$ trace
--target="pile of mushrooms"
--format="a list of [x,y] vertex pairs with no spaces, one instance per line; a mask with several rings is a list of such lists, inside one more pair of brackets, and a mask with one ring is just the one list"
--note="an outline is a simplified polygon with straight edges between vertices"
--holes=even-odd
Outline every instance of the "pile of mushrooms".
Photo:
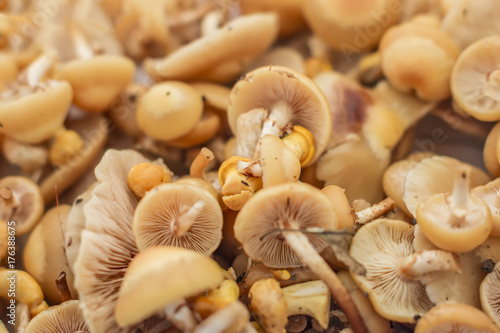
[[0,332],[275,333],[500,332],[500,39],[499,0],[391,0],[369,1],[317,0],[78,0],[66,1],[0,0],[0,299]]

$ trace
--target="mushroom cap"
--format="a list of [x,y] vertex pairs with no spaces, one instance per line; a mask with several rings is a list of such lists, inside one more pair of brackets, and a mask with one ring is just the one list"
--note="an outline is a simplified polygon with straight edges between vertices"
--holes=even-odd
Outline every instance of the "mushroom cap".
[[[208,255],[216,250],[221,241],[223,220],[222,212],[219,204],[212,194],[202,188],[187,184],[170,183],[158,186],[146,193],[137,206],[134,215],[132,228],[137,246],[140,251],[155,246],[176,246],[199,252]],[[201,202],[203,207],[195,213],[193,224],[183,236],[177,236],[172,230],[172,224],[190,207]]]
[[[453,186],[454,176],[457,172],[458,168],[464,164],[464,163],[454,158],[446,156],[433,156],[424,159],[412,168],[407,175],[404,187],[404,194],[403,199],[409,212],[415,217],[417,208],[420,204],[433,195],[441,193],[451,192]],[[486,184],[490,179],[482,170],[470,165],[471,170],[470,177],[470,187],[472,188],[476,186]]]
[[44,210],[44,205],[42,193],[39,187],[32,181],[26,177],[18,176],[10,176],[0,179],[0,189],[5,187],[9,188],[12,193],[13,199],[19,205],[12,209],[6,201],[0,198],[0,220],[7,221],[15,221],[16,235],[18,236],[26,234],[36,225],[43,214]]
[[243,71],[244,73],[249,72],[260,67],[267,66],[280,66],[289,68],[299,73],[304,74],[305,72],[305,62],[304,58],[300,52],[294,48],[287,46],[280,46],[272,49],[257,59],[253,62]]
[[27,333],[54,333],[52,332],[64,333],[85,332],[90,331],[80,306],[80,302],[77,300],[70,300],[55,306],[50,307],[32,319],[30,321],[24,332]]
[[456,62],[451,77],[451,89],[454,101],[466,112],[476,118],[483,121],[495,121],[500,120],[500,95],[499,91],[500,79],[500,36],[490,36],[482,39],[470,45],[461,53]]
[[167,80],[191,80],[196,79],[223,82],[233,79],[242,69],[271,45],[277,37],[279,27],[277,14],[272,13],[258,13],[260,14],[245,15],[236,19],[209,35],[198,39],[176,50],[163,59],[156,60],[146,59],[145,68],[152,77]]
[[5,84],[9,82],[14,81],[19,71],[18,65],[16,61],[14,56],[8,53],[4,52],[0,52],[0,72],[3,74],[0,78],[0,92],[6,88]]
[[413,322],[433,306],[425,291],[425,287],[418,281],[404,279],[399,271],[398,266],[401,259],[410,255],[414,252],[413,245],[413,226],[403,221],[385,219],[381,218],[365,225],[358,230],[351,241],[350,252],[351,257],[363,265],[367,272],[366,276],[351,274],[357,284],[369,297],[376,311],[384,317],[391,320],[409,323]]
[[497,156],[499,151],[500,127],[500,123],[497,123],[490,131],[484,143],[483,150],[483,161],[487,171],[489,172],[489,174],[495,178],[500,176],[500,165],[499,160]]
[[500,178],[498,178],[484,185],[476,187],[472,190],[472,194],[478,197],[484,201],[488,206],[490,210],[493,223],[493,227],[490,233],[495,236],[500,236]]
[[499,329],[500,327],[500,264],[497,264],[491,273],[490,273],[485,277],[480,286],[480,295],[481,305],[483,310],[494,322]]
[[437,305],[420,318],[415,328],[415,333],[427,333],[450,332],[473,332],[498,333],[499,331],[487,316],[481,311],[469,305],[457,303],[445,303]]
[[9,98],[0,99],[0,122],[3,126],[0,129],[4,134],[18,141],[28,143],[39,143],[52,137],[56,131],[60,129],[65,119],[71,103],[73,95],[71,86],[67,82],[61,81],[47,81],[49,82],[36,92],[23,96],[14,95]]
[[84,60],[80,59],[72,60],[63,64],[61,68],[56,72],[55,77],[60,80],[67,81],[73,89],[74,94],[73,99],[75,104],[85,110],[91,113],[101,113],[108,109],[118,96],[132,80],[135,72],[135,65],[133,61],[123,56],[107,55],[102,55]]
[[383,72],[392,86],[399,90],[406,92],[415,89],[418,96],[424,100],[435,101],[449,98],[450,92],[449,82],[453,66],[459,54],[459,50],[448,35],[437,28],[414,23],[407,23],[392,28],[385,33],[380,43],[381,64]]
[[265,66],[257,69],[247,74],[232,87],[230,98],[230,103],[228,111],[228,120],[232,131],[236,134],[238,117],[242,114],[255,109],[262,108],[270,112],[278,105],[286,105],[288,114],[280,121],[286,124],[300,125],[310,131],[314,138],[315,154],[309,163],[314,163],[326,147],[331,131],[331,117],[328,103],[324,95],[314,82],[306,76],[285,67],[273,66]]
[[65,251],[65,241],[64,237],[69,213],[71,208],[69,205],[61,205],[47,211],[30,235],[25,246],[23,254],[23,262],[28,273],[34,277],[42,289],[46,298],[55,304],[61,303],[61,299],[56,285],[54,282],[59,276],[61,272],[65,271],[67,280],[72,296],[76,298],[77,294],[73,284],[73,274],[68,262]]
[[400,0],[380,0],[376,1],[366,0],[347,1],[337,0],[305,0],[303,6],[303,14],[311,30],[322,39],[331,47],[346,52],[359,52],[370,49],[376,46],[381,37],[388,28],[397,22],[400,10]]
[[118,323],[122,327],[138,323],[154,314],[170,303],[179,299],[196,295],[223,281],[223,271],[214,260],[200,253],[176,247],[159,246],[150,248],[138,254],[131,262],[125,274],[118,298],[115,315]]
[[229,102],[230,88],[219,84],[200,81],[195,82],[190,82],[191,86],[202,96],[206,104],[213,107],[218,110],[226,112],[229,106]]
[[[337,230],[337,218],[332,206],[326,196],[317,189],[310,185],[303,183],[297,182],[279,185],[261,190],[254,194],[243,207],[237,216],[234,227],[235,236],[249,257],[266,265],[273,268],[296,267],[303,264],[298,257],[286,243],[280,233],[267,234],[281,228],[282,224],[291,220],[300,223],[300,229],[319,227],[325,230]],[[328,245],[317,235],[307,235],[312,245],[320,252]]]
[[201,117],[203,112],[203,105],[202,96],[193,88],[188,84],[178,81],[161,82],[153,86],[148,90],[140,100],[136,113],[136,117],[139,128],[146,134],[155,139],[163,141],[172,140],[187,134],[194,128]]

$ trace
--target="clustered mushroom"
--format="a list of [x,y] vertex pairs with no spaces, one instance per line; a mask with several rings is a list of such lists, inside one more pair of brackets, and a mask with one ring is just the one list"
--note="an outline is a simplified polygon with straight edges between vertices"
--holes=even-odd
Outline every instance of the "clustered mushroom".
[[[200,0],[0,1],[0,297],[9,307],[0,311],[0,332],[247,333],[483,332],[500,333],[500,1],[446,0]],[[15,312],[15,326],[9,320]]]

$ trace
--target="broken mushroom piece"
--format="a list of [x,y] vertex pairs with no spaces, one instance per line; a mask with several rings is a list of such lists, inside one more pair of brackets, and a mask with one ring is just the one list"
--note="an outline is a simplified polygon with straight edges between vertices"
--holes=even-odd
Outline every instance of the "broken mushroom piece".
[[485,277],[480,286],[480,295],[481,305],[483,310],[491,319],[496,324],[497,328],[500,328],[500,305],[499,301],[500,297],[500,264],[496,264],[494,269]]
[[169,304],[180,299],[196,295],[223,281],[223,271],[215,261],[200,253],[176,247],[162,246],[156,246],[141,252],[132,260],[125,274],[117,302],[115,315],[118,324],[122,327],[136,324],[153,315]]
[[449,84],[452,69],[459,54],[459,50],[449,36],[437,28],[414,23],[406,23],[392,28],[385,33],[380,43],[381,64],[383,72],[393,87],[404,92],[408,92],[414,89],[419,98],[429,101],[439,101],[447,98],[451,95]]
[[[219,82],[225,82],[233,79],[254,59],[266,50],[276,39],[279,27],[277,14],[272,13],[262,13],[258,14],[246,15],[235,19],[211,34],[197,39],[171,53],[162,59],[146,59],[144,66],[147,72],[156,80],[191,80],[195,79]],[[200,57],[200,54],[210,54],[210,57]]]
[[194,331],[194,333],[206,333],[219,332],[228,333],[232,332],[245,333],[258,333],[249,322],[250,314],[246,306],[241,301],[234,301],[228,305],[221,309],[220,309],[205,319],[198,325]]
[[418,206],[416,215],[416,219],[419,226],[424,235],[434,244],[440,248],[448,251],[459,252],[464,252],[471,251],[486,240],[490,234],[493,224],[489,207],[483,200],[476,196],[469,194],[470,188],[470,168],[463,166],[456,171],[452,193],[445,193],[433,195]]
[[454,102],[456,102],[460,108],[473,117],[483,121],[496,121],[500,120],[500,59],[497,58],[500,51],[500,36],[492,36],[480,40],[470,45],[461,53],[456,62],[452,72],[450,84]]
[[43,214],[44,208],[43,196],[40,189],[33,181],[21,176],[9,176],[4,178],[0,179],[0,220],[7,221],[15,221],[16,236],[24,235],[29,232],[37,223]]
[[287,300],[278,282],[272,278],[260,280],[254,283],[250,289],[248,294],[250,299],[249,308],[259,324],[267,333],[283,333],[288,322],[288,307]]
[[337,230],[337,219],[328,198],[317,189],[305,183],[287,183],[259,191],[243,206],[236,219],[234,227],[235,237],[239,240],[248,256],[254,260],[260,261],[267,266],[276,268],[285,267],[296,267],[302,265],[307,265],[326,284],[339,305],[345,312],[354,330],[358,332],[367,332],[355,306],[338,278],[318,253],[328,245],[319,236],[301,233],[301,229],[314,228],[321,228],[325,230]]
[[51,332],[65,333],[88,332],[89,329],[82,311],[80,307],[80,302],[76,300],[72,300],[61,303],[60,305],[52,306],[32,319],[30,321],[24,332],[27,333],[53,333]]
[[473,332],[496,333],[500,331],[483,312],[469,305],[458,303],[444,303],[436,306],[420,317],[415,328],[415,333],[427,333],[450,332]]
[[129,170],[127,177],[127,184],[130,189],[137,197],[142,198],[149,191],[153,188],[161,184],[171,182],[172,174],[171,170],[166,170],[159,165],[153,165],[149,163],[140,163]]
[[181,247],[208,255],[212,254],[217,248],[221,241],[223,220],[220,206],[216,198],[206,190],[192,185],[172,183],[158,186],[146,193],[139,203],[134,214],[132,228],[137,246],[140,251],[157,245]]

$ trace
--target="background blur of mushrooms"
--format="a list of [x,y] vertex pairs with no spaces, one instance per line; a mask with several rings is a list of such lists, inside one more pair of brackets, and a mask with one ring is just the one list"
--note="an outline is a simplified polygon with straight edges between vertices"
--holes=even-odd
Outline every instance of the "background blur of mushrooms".
[[[496,0],[274,0],[4,0],[0,4],[0,293],[2,312],[0,331],[57,332],[309,332],[416,332],[443,331],[451,327],[500,333],[500,109],[500,2]],[[11,326],[5,309],[12,302],[7,278],[12,269],[17,279],[16,324]],[[477,321],[465,320],[470,312]]]

